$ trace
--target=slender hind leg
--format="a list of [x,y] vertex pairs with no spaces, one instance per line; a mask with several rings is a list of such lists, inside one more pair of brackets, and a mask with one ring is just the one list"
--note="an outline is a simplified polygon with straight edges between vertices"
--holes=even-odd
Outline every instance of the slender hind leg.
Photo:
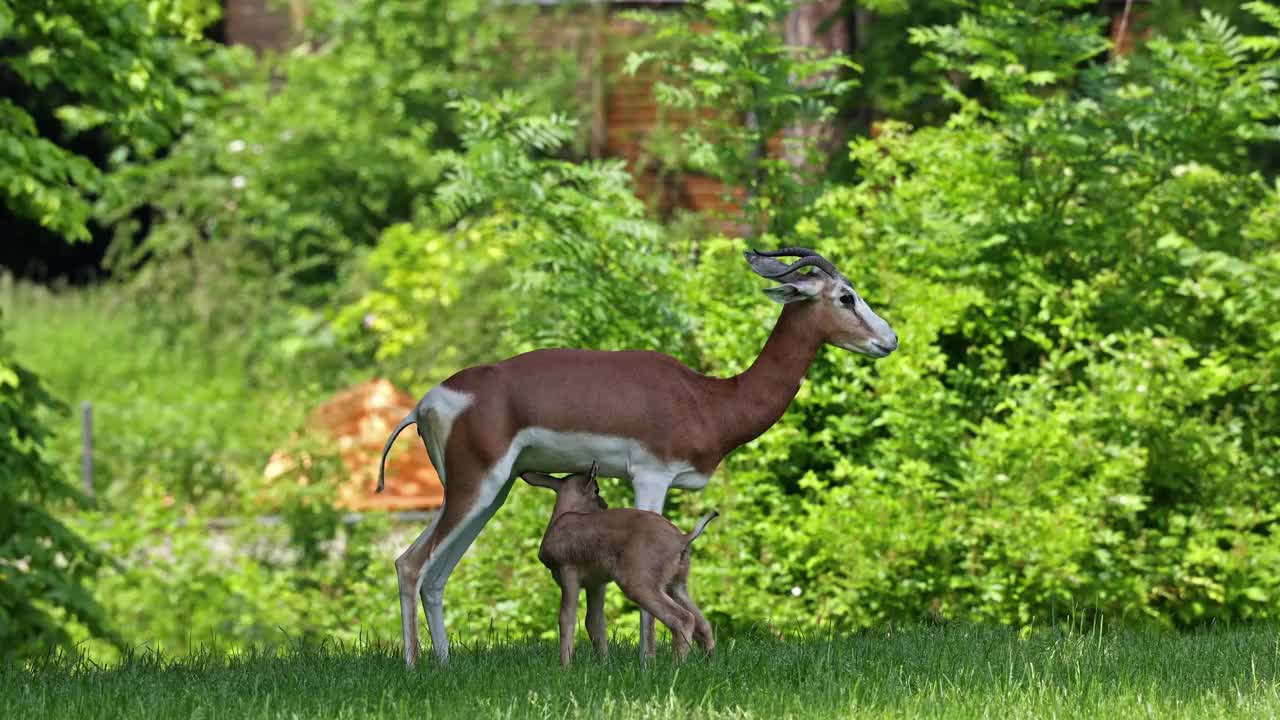
[[[443,506],[436,514],[428,528],[421,533],[411,546],[402,553],[395,561],[398,582],[402,621],[402,639],[406,664],[411,668],[416,664],[419,648],[418,634],[417,597],[421,582],[421,568],[424,562],[418,558],[425,557],[426,550],[446,511]],[[423,593],[424,608],[428,607],[428,597]]]
[[[631,479],[635,490],[636,508],[662,514],[666,493],[673,479],[671,476],[639,475]],[[642,606],[640,616],[639,652],[643,663],[655,656],[656,648],[654,617],[647,609]]]
[[633,586],[623,589],[630,598],[643,608],[648,609],[650,613],[667,626],[671,633],[673,651],[677,662],[681,661],[688,655],[690,639],[694,631],[694,618],[683,606],[668,595],[664,590],[646,586]]
[[672,585],[670,594],[674,600],[687,610],[693,617],[694,624],[693,635],[694,639],[709,656],[714,652],[715,642],[710,624],[691,598],[688,592],[686,578],[680,578]]
[[474,469],[479,464],[450,463],[449,487],[473,488],[474,496],[466,498],[450,497],[446,488],[446,500],[432,529],[424,533],[395,561],[399,578],[406,663],[411,667],[416,663],[418,639],[416,607],[416,596],[421,593],[434,652],[439,661],[448,660],[448,641],[443,614],[443,592],[449,576],[467,549],[497,509],[505,500],[510,488],[510,461],[505,459],[478,474]]
[[[447,483],[442,445],[448,439],[440,437],[440,422],[439,411],[429,407],[419,413],[426,420],[418,426],[419,436],[423,443],[432,465],[443,485]],[[433,595],[425,584],[419,583],[420,588],[419,592],[428,621],[428,627],[443,627],[442,595]],[[429,534],[443,512],[443,506],[437,513],[428,532]]]
[[435,654],[440,661],[448,660],[448,642],[443,615],[443,595],[446,583],[462,556],[497,510],[505,501],[511,487],[510,462],[501,467],[495,466],[486,476],[481,486],[481,491],[470,510],[453,530],[442,537],[434,553],[430,555],[422,569],[423,594],[430,599],[427,605],[427,620]]

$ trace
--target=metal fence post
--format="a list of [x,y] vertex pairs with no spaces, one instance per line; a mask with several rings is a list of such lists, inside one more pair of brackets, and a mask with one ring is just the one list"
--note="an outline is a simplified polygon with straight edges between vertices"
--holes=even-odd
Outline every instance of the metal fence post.
[[92,415],[92,402],[85,401],[81,403],[82,419],[82,460],[81,467],[83,491],[91,500],[94,496],[93,469],[93,438]]

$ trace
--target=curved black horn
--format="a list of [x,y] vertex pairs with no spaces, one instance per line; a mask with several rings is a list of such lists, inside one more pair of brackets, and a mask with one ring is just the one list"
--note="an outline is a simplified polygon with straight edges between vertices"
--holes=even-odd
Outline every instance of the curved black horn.
[[770,251],[763,251],[753,250],[752,252],[759,256],[768,257],[780,257],[784,256],[807,257],[819,254],[810,249],[801,247],[785,247]]
[[838,278],[842,277],[840,273],[832,263],[821,256],[813,253],[792,264],[781,270],[774,273],[760,273],[762,277],[771,278],[779,278],[796,271],[804,267],[811,266],[817,267],[825,272],[833,278]]

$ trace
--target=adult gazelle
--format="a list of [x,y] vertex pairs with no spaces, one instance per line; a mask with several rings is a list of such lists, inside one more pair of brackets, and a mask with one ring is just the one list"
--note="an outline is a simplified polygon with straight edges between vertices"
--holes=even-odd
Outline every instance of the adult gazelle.
[[[730,378],[705,377],[665,354],[650,351],[536,350],[497,363],[464,369],[431,389],[393,432],[384,450],[378,488],[382,489],[386,454],[402,429],[414,424],[444,485],[444,504],[429,527],[396,559],[405,660],[412,667],[418,655],[417,599],[422,599],[435,655],[443,661],[449,656],[443,612],[443,590],[458,561],[507,496],[515,478],[524,472],[584,473],[598,460],[600,475],[627,479],[634,487],[637,508],[661,513],[669,488],[700,490],[726,454],[763,433],[780,418],[798,391],[811,362],[824,343],[880,359],[898,347],[898,335],[866,303],[833,264],[812,250],[792,247],[765,253],[749,251],[744,254],[754,273],[779,283],[763,291],[784,307],[762,351],[747,371]],[[653,653],[653,618],[641,613],[641,654]],[[790,266],[771,258],[798,257]]]

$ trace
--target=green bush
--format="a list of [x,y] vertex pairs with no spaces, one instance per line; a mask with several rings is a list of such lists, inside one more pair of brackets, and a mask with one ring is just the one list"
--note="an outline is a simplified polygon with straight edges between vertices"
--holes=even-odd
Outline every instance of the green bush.
[[[680,134],[689,169],[707,173],[725,183],[728,202],[741,205],[741,214],[729,219],[743,223],[754,236],[765,230],[784,233],[802,215],[819,191],[828,166],[812,132],[790,132],[803,127],[814,129],[834,118],[837,99],[857,85],[847,76],[861,69],[839,53],[820,53],[813,48],[786,45],[780,27],[797,5],[791,0],[764,0],[748,3],[721,0],[690,4],[684,13],[637,13],[635,18],[654,27],[653,49],[630,53],[625,69],[632,74],[645,64],[656,66],[661,74],[652,91],[658,104],[700,120]],[[780,141],[781,152],[771,151],[770,142]],[[745,198],[731,197],[737,191],[745,191]]]
[[[944,127],[915,130],[891,123],[879,138],[854,143],[861,181],[829,192],[787,242],[826,250],[894,324],[904,342],[897,355],[871,365],[832,350],[820,357],[797,401],[781,423],[730,462],[730,480],[710,490],[736,502],[706,556],[738,548],[735,562],[716,571],[724,579],[713,608],[728,615],[860,626],[927,616],[1031,625],[1080,611],[1170,626],[1276,616],[1280,516],[1277,321],[1280,189],[1248,165],[1250,149],[1278,138],[1274,38],[1243,38],[1213,15],[1179,41],[1154,40],[1144,57],[1076,70],[1077,51],[1096,52],[1102,46],[1071,34],[1052,12],[1039,17],[992,4],[989,14],[917,33],[943,67],[984,79],[981,102],[964,96]],[[748,277],[734,261],[741,244],[705,254],[700,272],[709,355],[725,372],[742,368],[759,343],[757,327],[742,325],[747,308],[719,307],[721,297],[749,297]],[[1017,36],[1017,27],[1053,28],[1053,32]]]
[[675,244],[660,238],[660,228],[646,216],[622,164],[616,161],[575,163],[550,156],[573,137],[574,123],[564,116],[531,114],[528,101],[511,95],[492,102],[464,101],[455,106],[462,119],[463,152],[445,154],[446,178],[436,193],[436,222],[391,226],[366,258],[350,290],[358,299],[337,313],[333,328],[343,340],[389,366],[399,379],[414,386],[438,381],[468,364],[496,360],[534,347],[661,348],[688,361],[694,354],[687,317],[680,302],[681,274]]
[[[108,264],[128,278],[139,297],[156,304],[151,321],[176,334],[227,332],[254,346],[263,357],[274,357],[273,346],[296,339],[317,340],[298,322],[321,324],[311,313],[328,303],[345,263],[355,250],[370,246],[391,225],[419,221],[432,214],[432,199],[447,167],[445,151],[459,148],[459,117],[448,105],[463,97],[491,98],[514,86],[529,92],[544,112],[562,105],[571,114],[577,105],[562,101],[572,90],[575,67],[539,46],[525,28],[540,9],[478,0],[451,0],[436,2],[316,2],[303,42],[286,54],[266,59],[235,75],[228,91],[162,159],[117,168],[99,209],[100,218],[116,231]],[[144,208],[151,216],[145,228],[132,219]]]
[[[126,633],[128,643],[179,654],[207,646],[230,651],[256,646],[281,646],[300,639],[354,640],[363,633],[389,637],[397,618],[393,576],[387,580],[388,557],[380,557],[374,539],[384,537],[388,524],[377,515],[346,531],[332,507],[332,487],[299,486],[293,478],[282,478],[264,503],[261,483],[245,479],[246,496],[235,512],[215,512],[175,500],[159,482],[141,483],[139,491],[125,503],[105,504],[101,509],[78,516],[75,525],[105,553],[122,560],[120,569],[102,575],[95,587],[106,612]],[[261,525],[256,516],[276,509],[286,521],[278,525]],[[111,656],[113,649],[92,641],[88,649],[94,656]],[[212,524],[229,516],[239,522],[229,527]]]
[[57,466],[47,457],[50,432],[43,421],[45,414],[63,410],[35,374],[13,360],[11,351],[0,332],[0,662],[8,663],[70,647],[69,623],[94,636],[119,642],[89,587],[107,558],[58,518],[64,508],[83,504],[84,498],[64,480]]

